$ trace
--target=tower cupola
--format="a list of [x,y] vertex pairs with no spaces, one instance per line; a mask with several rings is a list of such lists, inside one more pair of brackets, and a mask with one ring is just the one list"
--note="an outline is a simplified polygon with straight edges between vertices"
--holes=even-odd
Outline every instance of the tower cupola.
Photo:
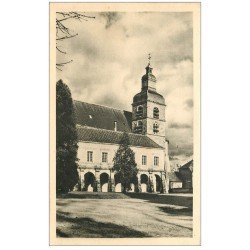
[[156,86],[156,77],[152,74],[152,68],[150,62],[151,57],[149,53],[148,61],[149,60],[148,64],[146,68],[146,74],[141,77],[142,82],[141,91],[134,96],[132,106],[132,132],[146,135],[158,144],[163,147],[165,147],[165,122],[166,124],[165,115],[165,107],[166,109],[165,98],[161,94],[157,93]]
[[148,61],[149,60],[147,67],[145,68],[146,70],[146,74],[142,76],[142,80],[141,78],[142,84],[142,91],[145,90],[151,90],[156,91],[156,78],[152,73],[153,68],[151,67],[150,62],[151,57],[149,53]]

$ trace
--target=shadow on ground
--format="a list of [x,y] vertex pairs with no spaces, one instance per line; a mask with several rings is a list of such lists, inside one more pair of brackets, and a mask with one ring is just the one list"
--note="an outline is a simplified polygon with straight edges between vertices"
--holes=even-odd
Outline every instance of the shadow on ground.
[[83,234],[85,238],[101,238],[99,237],[108,238],[123,238],[127,237],[131,238],[142,237],[151,237],[144,233],[134,230],[127,227],[111,223],[106,223],[98,222],[88,217],[84,218],[73,217],[69,217],[69,213],[57,212],[57,223],[63,224],[68,223],[72,225],[69,229],[62,227],[56,229],[57,237],[71,238],[74,237],[82,237]]
[[193,216],[193,212],[192,208],[184,208],[178,209],[180,208],[164,207],[159,207],[160,210],[168,214],[170,214],[176,216]]
[[68,199],[68,198],[72,199],[76,198],[77,199],[125,199],[129,198],[126,194],[122,193],[110,192],[95,192],[77,191],[73,191],[66,194],[57,194],[57,198],[59,198]]
[[152,203],[163,204],[168,204],[180,206],[184,206],[190,208],[192,208],[193,201],[193,197],[191,196],[170,195],[166,195],[147,193],[125,193],[127,194],[119,193],[102,193],[76,192],[70,192],[70,193],[58,196],[58,198],[73,199],[75,198],[80,199],[129,199],[127,198],[139,199],[147,201]]
[[128,197],[136,199],[140,199],[145,200],[152,203],[163,204],[169,204],[179,206],[184,206],[190,208],[192,208],[193,201],[193,197],[189,197],[185,196],[164,195],[145,193],[129,193],[125,195],[129,196]]

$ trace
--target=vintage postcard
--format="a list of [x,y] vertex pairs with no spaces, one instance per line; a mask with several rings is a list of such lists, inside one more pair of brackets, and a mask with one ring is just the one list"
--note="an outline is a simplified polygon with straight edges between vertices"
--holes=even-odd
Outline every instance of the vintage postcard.
[[200,3],[50,3],[50,245],[200,245]]

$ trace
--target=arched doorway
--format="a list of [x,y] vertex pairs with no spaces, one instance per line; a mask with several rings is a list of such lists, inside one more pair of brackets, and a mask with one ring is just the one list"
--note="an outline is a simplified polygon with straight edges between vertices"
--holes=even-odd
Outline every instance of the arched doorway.
[[102,173],[100,176],[101,191],[102,192],[108,192],[108,188],[109,176],[107,173]]
[[85,186],[84,190],[89,192],[93,192],[94,190],[95,181],[95,177],[93,173],[89,172],[87,172],[84,176],[84,180]]
[[119,174],[115,174],[114,176],[115,182],[115,192],[122,192],[122,189],[121,182]]
[[148,176],[145,174],[141,174],[141,192],[147,192],[148,184]]
[[130,189],[129,192],[138,192],[138,180],[137,176],[133,176],[135,177],[132,177],[130,185]]
[[161,177],[157,174],[155,174],[155,181],[156,185],[155,190],[157,192],[162,193],[163,185],[162,186],[162,181]]
[[130,188],[129,192],[135,192],[135,184],[134,183],[130,183]]

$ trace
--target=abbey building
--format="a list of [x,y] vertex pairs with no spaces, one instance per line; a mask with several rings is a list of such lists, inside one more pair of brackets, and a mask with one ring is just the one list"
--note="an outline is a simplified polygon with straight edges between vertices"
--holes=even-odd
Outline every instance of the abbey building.
[[113,164],[113,159],[118,148],[121,139],[124,132],[128,133],[130,143],[130,147],[134,152],[138,170],[137,179],[134,183],[131,183],[131,192],[149,192],[168,193],[168,177],[169,167],[168,144],[165,133],[166,123],[165,113],[166,105],[164,97],[157,92],[157,88],[156,78],[152,72],[152,68],[149,62],[146,68],[146,73],[142,76],[141,83],[141,91],[133,97],[132,112],[117,109],[78,101],[74,101],[77,120],[79,171],[80,182],[79,183],[79,189],[83,191],[112,192],[122,192],[122,187],[117,174],[112,170]]

